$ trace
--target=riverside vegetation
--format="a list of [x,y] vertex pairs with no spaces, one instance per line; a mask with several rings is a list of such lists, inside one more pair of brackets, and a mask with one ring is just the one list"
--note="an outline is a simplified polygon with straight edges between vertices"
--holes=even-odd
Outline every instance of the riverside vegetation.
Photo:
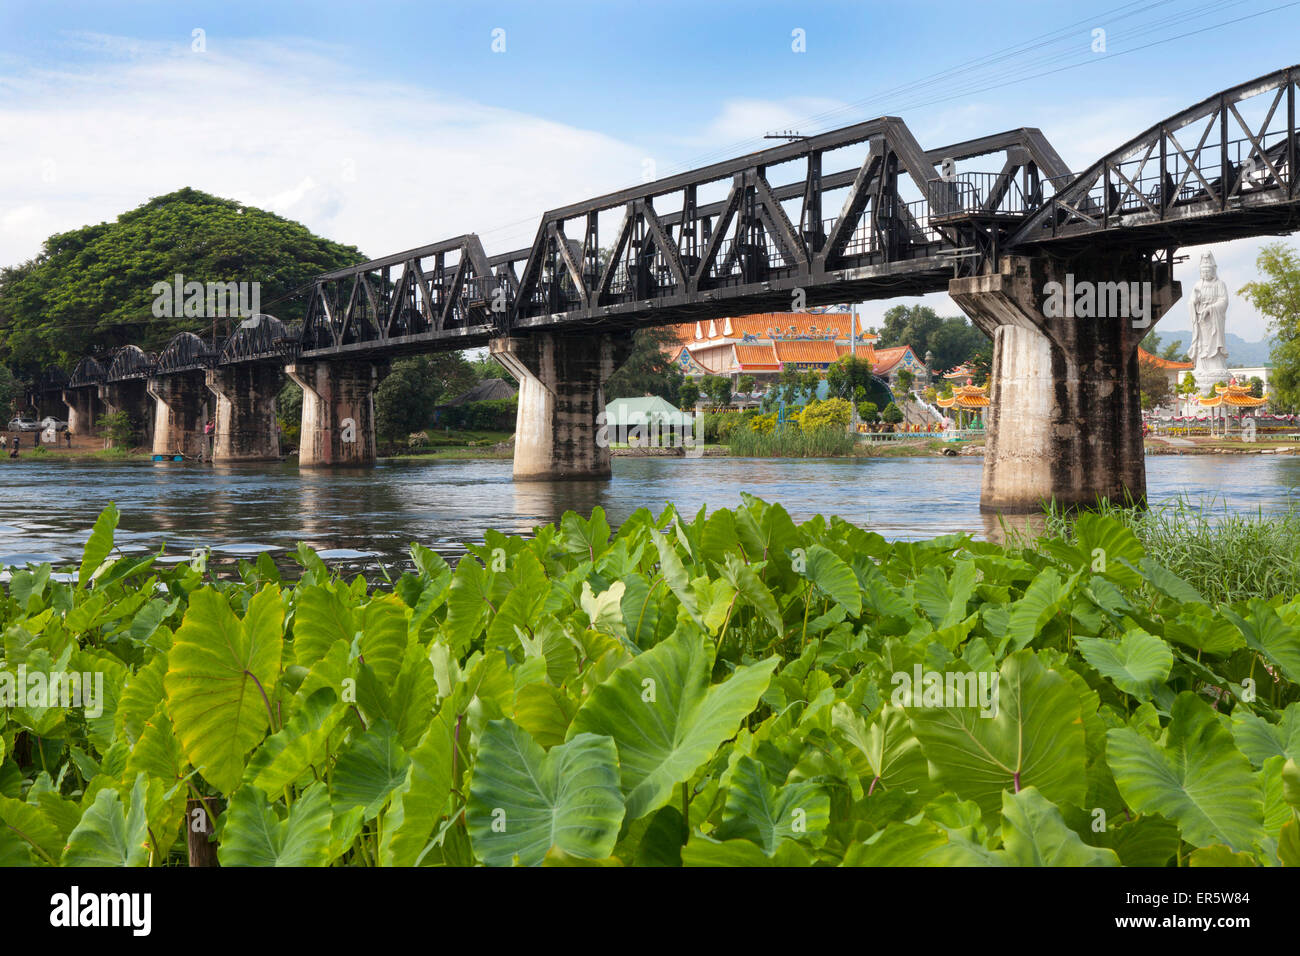
[[1228,604],[1207,596],[1211,570],[1193,562],[1176,575],[1119,516],[1087,513],[1028,546],[998,546],[959,535],[896,543],[832,517],[796,524],[780,506],[746,497],[739,508],[692,515],[638,510],[612,534],[603,514],[569,514],[526,539],[489,531],[453,569],[428,548],[411,546],[412,569],[377,586],[336,576],[305,546],[296,555],[302,574],[291,584],[265,555],[227,580],[210,574],[201,556],[177,567],[114,552],[115,508],[100,516],[74,575],[39,566],[13,572],[3,600],[3,672],[104,675],[97,707],[9,706],[0,712],[0,865],[183,865],[200,799],[216,824],[200,830],[223,865],[1281,865],[1300,866],[1300,600],[1295,593],[1233,593]]

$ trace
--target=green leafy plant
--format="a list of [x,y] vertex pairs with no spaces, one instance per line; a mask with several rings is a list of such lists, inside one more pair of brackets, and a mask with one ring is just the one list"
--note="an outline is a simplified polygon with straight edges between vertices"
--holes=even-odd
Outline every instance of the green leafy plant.
[[[1117,514],[1057,515],[1049,537],[996,545],[961,535],[897,542],[829,516],[796,524],[783,508],[743,495],[739,508],[692,515],[638,510],[614,530],[599,509],[516,538],[490,530],[452,567],[430,549],[412,544],[408,569],[377,582],[342,578],[302,546],[294,581],[266,557],[216,576],[201,559],[173,565],[115,548],[116,507],[97,520],[75,575],[58,575],[46,564],[13,571],[0,602],[0,865],[158,866],[188,863],[196,809],[222,866],[719,865],[769,866],[984,865],[1065,866],[1300,865],[1300,595],[1241,592],[1222,602],[1156,559],[1150,533]],[[17,699],[14,677],[24,670],[103,687],[92,699]]]

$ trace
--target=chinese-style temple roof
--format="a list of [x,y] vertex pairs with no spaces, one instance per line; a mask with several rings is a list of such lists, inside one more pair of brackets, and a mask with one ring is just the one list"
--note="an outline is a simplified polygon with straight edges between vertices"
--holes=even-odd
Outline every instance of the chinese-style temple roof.
[[952,396],[946,398],[942,397],[936,399],[935,404],[942,408],[956,408],[960,410],[979,410],[987,407],[991,404],[987,394],[987,388],[983,386],[976,386],[969,384],[954,387]]
[[1194,367],[1194,363],[1169,360],[1158,356],[1148,352],[1139,347],[1138,350],[1138,357],[1140,361],[1167,370],[1189,370]]
[[1215,395],[1211,397],[1198,396],[1198,403],[1204,407],[1217,407],[1223,405],[1240,408],[1256,408],[1265,404],[1268,400],[1267,396],[1256,398],[1249,394],[1250,386],[1237,384],[1233,382],[1225,385],[1221,383],[1214,386]]

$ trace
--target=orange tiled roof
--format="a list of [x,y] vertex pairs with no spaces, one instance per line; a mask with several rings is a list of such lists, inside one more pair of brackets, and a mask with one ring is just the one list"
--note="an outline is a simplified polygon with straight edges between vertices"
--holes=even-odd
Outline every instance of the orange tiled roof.
[[778,359],[772,343],[766,344],[737,344],[733,346],[736,362],[742,369],[766,369],[779,370],[781,363]]
[[1139,347],[1138,352],[1139,360],[1163,369],[1177,370],[1192,369],[1195,363],[1187,362],[1181,362],[1165,359],[1148,352]]
[[875,349],[876,363],[873,370],[877,375],[890,371],[910,350],[910,346],[905,345],[880,349]]
[[847,346],[839,347],[833,341],[775,341],[774,346],[776,358],[781,363],[799,363],[828,364],[835,361],[847,351]]
[[[822,313],[759,313],[720,319],[678,324],[671,327],[678,340],[684,342],[722,338],[742,338],[747,335],[762,339],[769,339],[774,331],[780,336],[807,335],[828,336],[833,334],[837,337],[847,339],[851,336],[853,316],[849,313]],[[865,340],[878,338],[874,334],[859,331],[858,339]]]

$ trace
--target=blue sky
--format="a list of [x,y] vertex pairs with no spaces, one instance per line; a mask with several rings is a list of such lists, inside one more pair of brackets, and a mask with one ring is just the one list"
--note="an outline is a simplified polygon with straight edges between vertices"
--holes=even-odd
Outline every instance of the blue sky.
[[[926,147],[1019,126],[1038,126],[1076,170],[1158,120],[1224,87],[1300,60],[1300,3],[1275,0],[927,3],[601,2],[504,3],[24,2],[6,1],[0,11],[0,264],[29,259],[49,233],[116,216],[150,197],[186,185],[262,205],[376,256],[470,230],[482,234],[490,252],[528,243],[540,211],[640,180],[648,160],[659,175],[756,148],[766,131],[791,127],[806,133],[888,114],[902,116]],[[1214,250],[1231,289],[1251,279],[1258,242],[1242,241]],[[1263,334],[1263,322],[1238,298],[1228,327],[1251,340]],[[1181,303],[1163,326],[1186,328]],[[504,52],[493,52],[493,30],[504,30]],[[1093,51],[1095,30],[1105,30],[1106,51]],[[957,310],[940,295],[930,300],[947,313]],[[801,31],[805,51],[794,52],[795,31]]]

